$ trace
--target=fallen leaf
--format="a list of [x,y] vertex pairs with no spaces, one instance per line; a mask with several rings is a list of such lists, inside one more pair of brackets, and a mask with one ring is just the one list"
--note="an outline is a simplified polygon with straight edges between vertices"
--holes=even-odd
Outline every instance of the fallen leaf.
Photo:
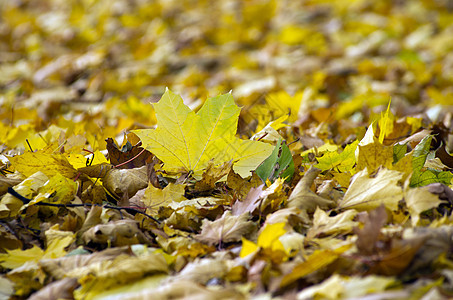
[[58,299],[67,299],[73,297],[73,293],[75,289],[79,284],[76,278],[65,278],[60,280],[55,281],[49,284],[42,289],[35,293],[30,296],[29,300],[37,300]]
[[82,238],[86,246],[90,243],[117,246],[121,246],[137,244],[142,243],[149,243],[148,238],[141,232],[137,226],[137,222],[129,219],[124,219],[126,220],[110,221],[109,223],[96,225],[83,233]]
[[425,211],[437,207],[441,202],[438,195],[431,193],[427,187],[418,187],[416,188],[409,188],[405,193],[404,198],[407,206],[410,213],[411,217],[412,226],[417,226],[420,219],[420,214]]
[[106,139],[108,153],[111,164],[115,166],[120,166],[116,168],[125,169],[138,168],[150,163],[152,159],[152,155],[149,151],[145,151],[139,144],[134,146],[128,141],[120,150],[117,145],[112,138]]
[[323,154],[323,157],[317,158],[318,164],[315,166],[323,171],[331,169],[339,170],[337,171],[342,172],[346,172],[351,170],[356,163],[355,154],[354,154],[357,148],[358,141],[356,141],[347,145],[344,150],[340,154],[336,151],[329,151]]
[[22,266],[27,263],[36,263],[42,259],[57,258],[66,255],[66,251],[64,249],[71,244],[75,240],[74,236],[71,232],[70,234],[63,237],[59,239],[54,239],[50,241],[45,250],[43,250],[37,246],[33,246],[33,247],[24,251],[20,249],[12,250],[8,250],[4,253],[0,254],[0,265],[5,268],[13,269],[18,268]]
[[156,214],[160,207],[164,207],[169,205],[174,202],[180,202],[186,200],[184,196],[185,190],[185,185],[169,183],[164,189],[159,189],[155,187],[151,184],[149,184],[145,191],[143,198],[141,200],[147,208],[146,212],[149,214]]
[[77,172],[74,168],[68,161],[66,157],[62,154],[50,153],[46,150],[40,150],[36,152],[25,152],[24,154],[16,156],[9,158],[11,162],[15,169],[27,177],[39,171],[50,177],[55,175],[59,173],[68,178],[72,179],[77,176]]
[[147,187],[148,185],[147,166],[143,166],[143,167],[131,169],[115,169],[117,168],[110,169],[102,179],[103,184],[106,189],[111,193],[117,197],[120,198],[124,196],[131,197],[139,190]]
[[311,186],[317,176],[321,172],[318,168],[311,167],[299,181],[288,199],[288,207],[296,207],[302,210],[305,210],[309,212],[314,212],[317,207],[323,208],[327,208],[332,207],[334,203],[330,200],[322,197],[316,194],[311,190]]
[[[306,299],[318,297],[322,297],[326,299],[335,299],[366,298],[366,295],[370,295],[377,294],[384,291],[398,283],[397,279],[382,276],[370,275],[365,277],[351,276],[352,277],[335,274],[319,284],[304,289],[297,294],[298,299]],[[400,292],[393,297],[389,294],[390,297],[395,298],[399,298]]]
[[294,164],[291,153],[287,145],[279,139],[271,155],[263,162],[259,165],[255,172],[265,183],[267,179],[273,182],[278,178],[281,178],[288,182],[290,182],[294,173]]
[[249,213],[244,213],[238,216],[232,216],[230,212],[226,211],[220,218],[214,221],[204,220],[201,229],[201,233],[196,236],[196,239],[209,245],[218,245],[223,243],[236,242],[240,241],[242,237],[247,236],[254,230],[255,226],[253,222],[248,220],[249,218]]
[[240,110],[234,102],[231,94],[226,94],[213,98],[209,98],[197,114],[184,105],[181,98],[167,89],[159,102],[154,105],[158,122],[158,129],[138,130],[133,131],[142,141],[144,147],[164,162],[164,169],[170,172],[181,172],[192,173],[199,179],[211,160],[216,165],[232,160],[234,161],[233,170],[244,178],[251,175],[250,171],[254,170],[272,151],[272,146],[259,142],[239,139],[234,136],[236,132],[238,118]]
[[228,175],[232,167],[232,161],[226,162],[222,165],[217,167],[210,161],[205,171],[203,172],[201,180],[195,183],[195,189],[197,192],[201,192],[209,190],[214,189],[217,182]]
[[262,198],[264,184],[261,185],[257,187],[252,187],[244,200],[238,200],[232,205],[232,209],[231,211],[232,215],[238,216],[241,215],[246,212],[252,213],[259,207],[260,201]]
[[370,174],[375,171],[380,167],[384,167],[390,169],[392,165],[394,159],[393,155],[394,155],[392,147],[382,145],[378,140],[379,139],[374,138],[374,142],[363,145],[359,145],[358,148],[357,169],[362,170],[366,167]]
[[278,252],[286,253],[285,249],[283,245],[279,239],[282,235],[286,233],[285,227],[286,223],[276,223],[272,224],[267,224],[264,228],[260,233],[256,244],[251,242],[244,238],[242,239],[243,245],[239,256],[243,258],[255,252],[260,248],[266,250],[271,251],[267,253]]
[[[13,188],[17,193],[26,198],[31,199],[36,195],[41,187],[47,182],[48,178],[44,173],[38,171],[30,176],[19,184]],[[12,216],[16,216],[20,211],[24,204],[24,202],[18,199],[14,196],[8,193],[4,195],[0,201],[0,217]]]
[[290,273],[286,274],[281,280],[280,287],[283,288],[300,279],[322,268],[327,266],[332,263],[344,252],[351,246],[347,245],[338,248],[334,250],[317,250],[312,254],[303,262],[295,266]]
[[357,222],[353,220],[357,213],[355,210],[348,210],[339,214],[335,216],[330,217],[326,212],[319,208],[317,208],[313,216],[313,224],[310,228],[307,233],[307,237],[311,238],[316,237],[328,235],[335,235],[346,234],[350,233],[357,224]]
[[357,173],[352,180],[352,181],[342,200],[341,199],[338,206],[342,209],[348,209],[353,208],[359,210],[367,210],[375,208],[383,204],[390,210],[397,210],[398,202],[403,199],[403,189],[398,185],[398,181],[402,178],[402,174],[400,172],[386,169],[380,169],[375,177],[369,177],[367,168]]
[[381,229],[387,221],[387,214],[384,206],[382,205],[376,209],[369,212],[364,218],[363,224],[364,222],[363,228],[357,228],[356,226],[355,232],[358,236],[356,243],[357,248],[360,253],[366,255],[371,255],[377,252],[378,241],[381,234]]
[[182,271],[177,275],[169,279],[170,282],[175,282],[189,280],[196,283],[205,284],[212,278],[221,278],[227,274],[228,269],[226,264],[224,260],[218,259],[214,259],[206,258],[204,259],[198,259],[186,265]]

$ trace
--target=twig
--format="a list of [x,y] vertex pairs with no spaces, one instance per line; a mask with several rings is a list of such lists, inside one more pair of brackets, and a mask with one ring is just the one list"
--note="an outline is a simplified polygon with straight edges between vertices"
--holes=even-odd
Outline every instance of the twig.
[[31,152],[33,152],[33,150],[27,138],[26,141],[26,142]]
[[[147,217],[160,224],[160,221],[148,214],[137,209],[129,207],[121,207],[109,205],[104,205],[87,203],[81,204],[60,204],[44,202],[39,202],[34,204],[35,205],[45,206],[58,207],[65,207],[63,208],[72,207],[83,207],[87,206],[90,207],[94,206],[98,206],[106,208],[119,210],[121,212],[122,209],[133,212],[141,214]],[[25,204],[27,204],[33,200],[29,199],[21,195],[15,191],[12,187],[8,187],[8,193],[20,200]]]

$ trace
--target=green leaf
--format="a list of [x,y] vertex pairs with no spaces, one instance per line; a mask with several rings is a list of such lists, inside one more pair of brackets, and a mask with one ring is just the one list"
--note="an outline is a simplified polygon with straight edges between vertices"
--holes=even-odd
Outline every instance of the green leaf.
[[265,182],[268,178],[272,183],[278,178],[283,178],[287,181],[290,181],[294,173],[294,164],[291,153],[287,145],[280,140],[278,140],[277,144],[274,149],[271,155],[256,169],[256,174]]
[[407,151],[407,144],[395,144],[393,148],[393,164],[397,163],[398,161],[404,157]]
[[430,147],[432,139],[432,135],[426,135],[415,148],[413,154],[413,158],[412,162],[413,172],[410,182],[410,186],[414,187],[423,186],[429,184],[438,182],[443,183],[449,185],[453,177],[453,174],[447,171],[439,171],[431,169],[423,170],[423,167],[430,152]]

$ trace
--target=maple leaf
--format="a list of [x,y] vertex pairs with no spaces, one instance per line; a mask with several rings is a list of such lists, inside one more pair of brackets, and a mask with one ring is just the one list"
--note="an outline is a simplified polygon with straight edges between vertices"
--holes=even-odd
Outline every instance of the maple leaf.
[[9,158],[9,159],[12,164],[16,169],[18,171],[26,176],[30,176],[36,172],[40,171],[48,176],[52,176],[60,173],[64,176],[68,178],[73,178],[77,176],[77,172],[69,162],[65,156],[61,154],[50,153],[50,148],[45,150],[40,150],[36,152],[25,152],[24,154]]
[[169,172],[182,172],[193,173],[196,178],[200,178],[203,171],[211,160],[217,165],[233,160],[234,164],[233,170],[243,177],[251,176],[250,171],[254,170],[263,160],[269,156],[273,149],[271,145],[260,142],[240,139],[235,137],[240,109],[234,102],[230,93],[207,99],[202,108],[196,113],[185,106],[181,97],[167,90],[159,102],[154,105],[158,125],[156,129],[145,129],[132,131],[142,140],[143,146],[164,162],[164,169]]
[[323,171],[336,168],[341,172],[350,171],[353,167],[355,165],[356,161],[354,154],[357,148],[358,141],[353,143],[346,146],[344,150],[340,154],[336,151],[330,151],[326,153],[321,157],[316,159],[319,161],[316,167]]

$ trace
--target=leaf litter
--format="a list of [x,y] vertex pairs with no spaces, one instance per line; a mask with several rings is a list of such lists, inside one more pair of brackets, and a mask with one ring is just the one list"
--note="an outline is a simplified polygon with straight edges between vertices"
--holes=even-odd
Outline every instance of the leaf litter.
[[451,6],[448,1],[367,2],[363,1],[288,1],[283,4],[275,0],[199,2],[187,1],[0,1],[0,272],[0,299],[186,299],[294,299],[349,299],[353,298],[444,299],[453,297],[452,250],[453,161],[452,100],[453,72]]

